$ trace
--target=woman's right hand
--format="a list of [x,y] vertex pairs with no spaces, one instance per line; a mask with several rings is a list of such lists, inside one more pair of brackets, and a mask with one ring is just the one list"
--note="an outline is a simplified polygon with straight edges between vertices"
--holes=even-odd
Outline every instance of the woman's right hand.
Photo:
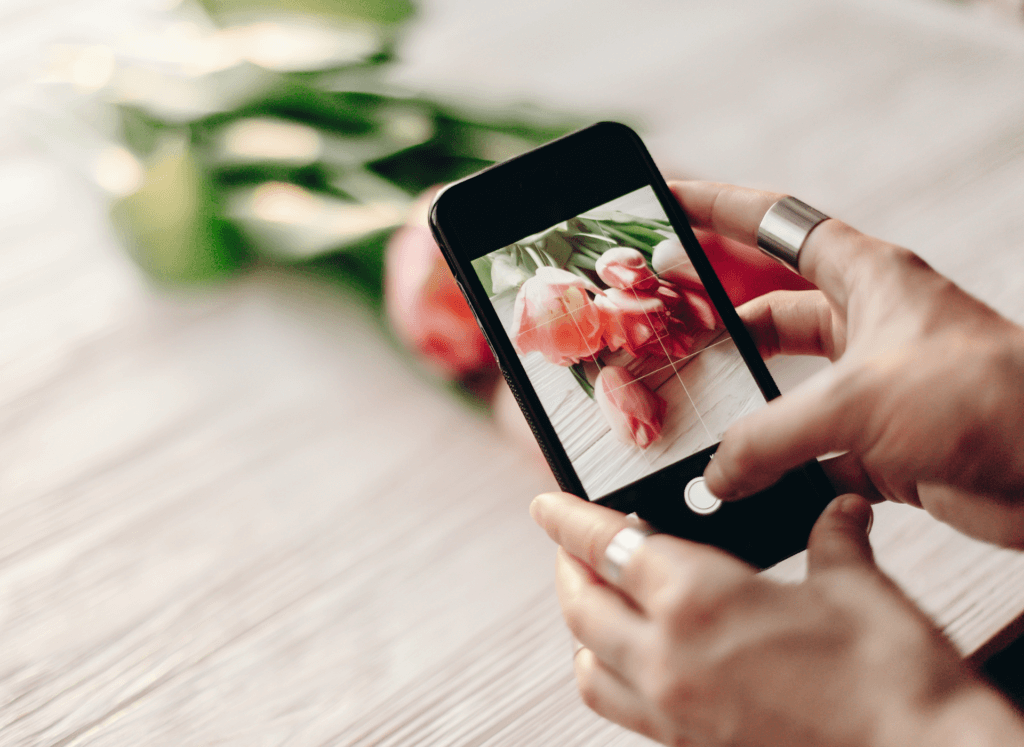
[[[788,470],[833,450],[849,452],[827,464],[837,489],[918,506],[969,535],[1004,545],[1024,548],[1024,331],[957,287],[908,250],[865,235],[833,218],[813,229],[800,255],[800,272],[820,290],[772,292],[744,304],[738,311],[764,355],[801,354],[827,356],[834,365],[730,428],[705,474],[710,489],[725,500],[739,499],[771,485]],[[702,182],[676,182],[672,187],[693,225],[741,242],[755,251],[757,230],[765,213],[782,195]]]

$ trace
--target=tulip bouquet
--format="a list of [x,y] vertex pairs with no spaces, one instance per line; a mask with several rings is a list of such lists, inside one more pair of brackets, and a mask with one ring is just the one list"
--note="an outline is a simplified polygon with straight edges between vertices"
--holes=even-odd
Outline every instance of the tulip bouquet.
[[588,212],[477,260],[474,265],[481,281],[498,307],[502,296],[515,295],[508,332],[519,354],[539,353],[549,364],[568,368],[587,395],[595,400],[614,432],[624,441],[645,450],[660,436],[667,407],[665,401],[645,384],[643,378],[653,371],[685,365],[687,359],[720,333],[723,326],[679,240],[667,221],[630,215],[616,211]]
[[111,220],[128,253],[150,277],[167,285],[210,282],[260,266],[286,266],[339,281],[377,309],[382,302],[384,253],[389,238],[406,223],[416,197],[433,186],[460,178],[566,133],[584,122],[522,104],[490,106],[409,89],[398,83],[401,35],[414,10],[411,0],[184,0],[169,12],[153,16],[141,30],[111,45],[64,45],[53,50],[54,64],[45,81],[49,94],[70,93],[68,129],[50,133],[54,147],[77,143],[72,157],[111,198]]

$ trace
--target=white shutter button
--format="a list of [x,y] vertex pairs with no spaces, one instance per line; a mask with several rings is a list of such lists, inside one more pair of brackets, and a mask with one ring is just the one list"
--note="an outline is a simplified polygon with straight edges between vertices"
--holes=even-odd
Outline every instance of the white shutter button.
[[723,502],[713,495],[707,487],[703,477],[699,476],[691,480],[686,486],[684,492],[684,500],[688,508],[699,515],[708,515],[717,511]]

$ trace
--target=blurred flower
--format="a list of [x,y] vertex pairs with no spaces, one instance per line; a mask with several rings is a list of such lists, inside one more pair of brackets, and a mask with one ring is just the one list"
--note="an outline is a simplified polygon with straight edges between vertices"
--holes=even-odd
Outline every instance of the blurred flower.
[[604,366],[595,381],[595,400],[617,437],[627,443],[634,443],[643,450],[651,445],[660,435],[667,406],[664,400],[626,370],[618,366]]
[[815,289],[811,283],[781,263],[760,251],[713,233],[697,230],[695,234],[712,265],[733,305],[738,306],[756,297],[775,290],[798,290]]
[[414,207],[409,222],[393,235],[387,245],[385,275],[385,301],[388,315],[396,334],[442,376],[449,379],[461,379],[494,366],[494,359],[469,307],[447,265],[426,224],[426,209],[432,197],[432,191],[423,196]]
[[631,288],[638,290],[649,290],[657,286],[657,279],[648,265],[644,256],[637,249],[625,247],[614,247],[605,251],[596,262],[596,271],[601,280],[613,288],[625,290]]
[[[774,290],[787,289],[797,290],[812,289],[813,285],[777,261],[760,251],[710,232],[695,230],[695,235],[712,265],[733,305],[738,306],[753,298]],[[693,289],[706,296],[703,285],[682,245],[678,239],[667,239],[654,247],[652,255],[652,266],[659,276],[675,284],[682,289]]]
[[556,365],[567,366],[593,356],[603,347],[602,337],[601,314],[587,292],[601,293],[592,283],[565,270],[546,266],[538,268],[534,276],[523,283],[515,301],[512,337],[517,349],[524,354],[538,350],[550,362]]

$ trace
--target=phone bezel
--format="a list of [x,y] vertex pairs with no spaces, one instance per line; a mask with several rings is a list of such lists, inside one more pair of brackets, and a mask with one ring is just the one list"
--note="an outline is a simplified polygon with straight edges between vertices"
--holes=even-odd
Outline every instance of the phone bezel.
[[[471,264],[473,260],[645,186],[651,186],[766,402],[780,396],[777,386],[694,233],[684,213],[638,135],[624,124],[603,121],[565,136],[445,187],[436,195],[428,215],[431,229],[472,309],[562,489],[591,501],[550,421],[501,322]],[[627,512],[635,510],[650,487],[663,486],[671,472],[690,459],[718,448],[714,445],[593,501]],[[811,476],[812,483],[828,485],[823,473]]]

